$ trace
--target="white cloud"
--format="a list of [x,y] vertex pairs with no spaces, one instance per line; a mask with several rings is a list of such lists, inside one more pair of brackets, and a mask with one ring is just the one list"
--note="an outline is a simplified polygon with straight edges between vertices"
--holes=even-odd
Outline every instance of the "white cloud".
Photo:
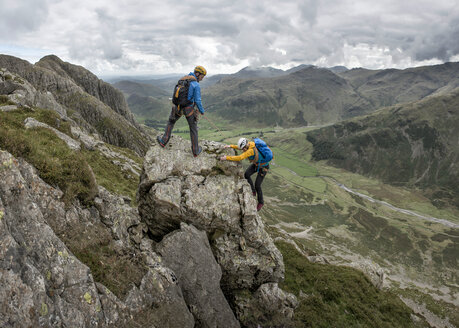
[[139,0],[135,1],[44,0],[38,1],[23,0],[14,2],[1,0],[2,16],[0,23],[0,49],[16,49],[15,55],[20,57],[20,49],[29,49],[27,56],[35,49],[38,59],[46,49],[70,62],[83,65],[97,73],[127,72],[132,73],[159,73],[188,71],[196,64],[205,65],[210,73],[233,72],[245,65],[266,65],[286,67],[303,63],[327,66],[341,65],[373,68],[404,67],[455,60],[459,54],[459,9],[454,0],[420,1],[409,0],[402,2],[391,0],[370,1],[358,0],[322,1],[318,0],[244,1],[201,0],[189,2]]

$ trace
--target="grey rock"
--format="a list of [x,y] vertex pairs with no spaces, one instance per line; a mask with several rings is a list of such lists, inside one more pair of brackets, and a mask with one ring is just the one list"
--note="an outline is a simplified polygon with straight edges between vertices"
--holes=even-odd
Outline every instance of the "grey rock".
[[176,274],[187,304],[195,318],[197,326],[202,327],[240,327],[239,323],[236,319],[231,309],[220,288],[221,269],[214,258],[205,232],[197,230],[194,226],[182,223],[180,229],[169,234],[157,245],[156,249],[161,255],[164,260],[165,265],[171,268]]
[[[192,233],[183,231],[189,224],[204,232],[208,238],[213,255],[223,271],[220,285],[232,308],[238,307],[237,300],[233,296],[241,291],[245,291],[252,297],[250,290],[255,290],[267,283],[275,283],[283,280],[284,268],[282,256],[265,230],[264,225],[256,209],[256,204],[249,185],[243,177],[241,164],[237,162],[222,162],[218,160],[222,153],[228,153],[221,143],[201,141],[203,152],[196,158],[191,154],[190,143],[177,136],[173,136],[165,149],[156,144],[150,148],[146,155],[139,185],[138,195],[139,213],[143,222],[148,226],[148,233],[159,243],[156,248],[175,271],[194,282],[194,271],[200,272],[199,269],[184,269],[188,266],[192,267],[196,265],[186,261],[197,257],[190,254],[191,250],[183,250],[188,257],[179,256],[178,251],[190,244],[189,240]],[[271,305],[276,297],[285,297],[281,292],[272,291],[272,299],[257,296],[251,304],[251,309],[257,308],[261,317],[270,317],[265,311],[272,311]],[[190,308],[199,323],[201,319],[196,314],[202,306],[197,295],[189,303],[197,304]],[[183,258],[181,268],[179,263],[171,259],[176,257]],[[184,293],[186,298],[191,287],[184,288]],[[240,320],[243,312],[238,312],[236,317]],[[165,244],[170,245],[166,248],[174,255],[170,255],[165,249]],[[192,249],[199,249],[197,246],[187,246]],[[173,246],[178,249],[176,253],[172,252]],[[282,317],[286,310],[277,314]]]
[[82,142],[85,148],[92,151],[96,150],[100,152],[101,154],[107,158],[112,159],[112,163],[118,166],[124,171],[131,173],[136,176],[140,176],[141,168],[135,161],[119,152],[112,149],[105,143],[99,139],[98,134],[90,135],[90,133],[84,131],[80,128],[71,126],[71,132],[74,137],[75,138]]
[[221,162],[217,159],[223,148],[223,144],[202,142],[203,152],[196,158],[191,154],[189,141],[174,136],[165,149],[155,144],[146,154],[139,189],[139,213],[153,236],[159,240],[168,233],[179,228],[181,221],[193,225],[198,229],[206,231],[212,240],[211,245],[217,261],[223,268],[223,284],[225,289],[255,288],[266,282],[276,282],[282,280],[284,270],[282,256],[264,229],[264,225],[257,213],[249,185],[242,176],[240,163],[230,162]]
[[369,278],[371,282],[376,288],[381,289],[383,288],[384,284],[385,277],[385,273],[383,269],[379,265],[372,261],[366,260],[368,259],[363,259],[363,260],[352,262],[346,265],[357,269],[361,271]]
[[[80,80],[72,74],[68,74],[62,69],[61,64],[82,75],[92,76],[89,72],[81,67],[62,62],[54,56],[33,65],[21,59],[5,55],[0,55],[0,66],[17,75],[35,88],[39,97],[48,97],[52,96],[59,105],[66,109],[71,109],[74,113],[70,116],[81,125],[93,132],[97,132],[105,142],[132,149],[140,155],[144,155],[147,149],[151,139],[137,123],[133,122],[132,115],[127,107],[119,106],[110,107],[109,95],[97,97],[88,93]],[[50,108],[49,105],[39,106],[37,100],[31,106]],[[109,90],[110,86],[104,84],[100,91]],[[17,97],[24,98],[22,90]],[[125,101],[120,98],[116,97],[120,101]],[[102,102],[103,97],[107,103]]]
[[95,137],[89,135],[89,133],[83,131],[80,127],[76,126],[72,126],[71,128],[71,132],[74,138],[78,139],[84,146],[85,148],[89,150],[93,150],[97,149],[98,146],[103,144],[103,142]]
[[236,312],[241,321],[242,326],[255,328],[262,327],[281,327],[285,328],[294,327],[293,317],[294,315],[294,309],[298,306],[298,302],[295,296],[280,289],[276,283],[262,284],[253,295],[247,294],[247,292],[237,293],[235,298],[236,308]]
[[103,320],[103,315],[100,310],[101,306],[94,283],[93,279],[88,268],[74,257],[46,223],[38,205],[34,203],[27,185],[18,167],[20,163],[9,154],[2,151],[0,155],[0,197],[2,218],[0,222],[0,278],[2,285],[0,303],[1,315],[0,326],[11,325],[17,327],[62,325],[76,327],[97,327]]
[[13,111],[18,109],[18,106],[14,105],[7,105],[3,106],[0,106],[0,111],[6,112]]
[[[5,151],[0,152],[0,233],[0,327],[31,327],[45,326],[68,327],[104,327],[146,325],[153,327],[194,327],[194,319],[188,309],[173,271],[161,264],[162,260],[152,249],[152,242],[144,236],[145,225],[141,223],[136,209],[129,207],[121,197],[113,195],[104,189],[100,188],[96,207],[84,208],[76,202],[68,208],[60,200],[62,192],[48,185],[39,178],[35,169],[23,160],[18,160]],[[138,287],[133,285],[124,300],[119,299],[101,283],[95,282],[88,267],[79,261],[60,239],[72,234],[77,234],[89,238],[96,238],[98,233],[104,234],[103,238],[112,238],[117,251],[128,253],[137,253],[143,257],[147,270]]]

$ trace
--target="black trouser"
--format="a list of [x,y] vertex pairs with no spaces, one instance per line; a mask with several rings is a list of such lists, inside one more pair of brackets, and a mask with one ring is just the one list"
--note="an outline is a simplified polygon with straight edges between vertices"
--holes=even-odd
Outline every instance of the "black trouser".
[[191,144],[192,151],[194,155],[196,155],[199,147],[198,142],[197,116],[193,107],[186,107],[182,109],[183,113],[179,113],[179,112],[176,106],[173,106],[169,117],[167,126],[164,134],[162,137],[162,141],[163,145],[167,144],[170,138],[172,130],[176,122],[183,114],[186,118],[188,122],[190,134]]
[[[258,203],[263,204],[264,204],[263,197],[263,195],[261,187],[262,182],[268,171],[269,167],[269,164],[265,167],[260,167],[259,171],[258,166],[254,164],[253,164],[249,166],[245,172],[244,176],[247,180],[251,187],[252,191],[252,192],[256,192],[257,194]],[[251,176],[258,170],[258,172],[257,177],[255,183],[255,187],[252,180]]]

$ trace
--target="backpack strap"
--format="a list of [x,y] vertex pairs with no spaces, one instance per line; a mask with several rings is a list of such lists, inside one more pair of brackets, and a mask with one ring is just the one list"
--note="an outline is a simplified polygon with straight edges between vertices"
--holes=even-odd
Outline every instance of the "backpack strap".
[[253,164],[258,165],[259,155],[258,148],[257,150],[256,144],[253,149],[254,149],[254,159],[252,161]]

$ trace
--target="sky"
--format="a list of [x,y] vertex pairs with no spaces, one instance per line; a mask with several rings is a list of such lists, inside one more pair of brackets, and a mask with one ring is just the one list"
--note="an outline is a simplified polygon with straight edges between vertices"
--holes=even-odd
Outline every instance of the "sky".
[[226,0],[189,1],[141,0],[0,0],[0,53],[15,56],[34,63],[46,55],[53,54],[73,64],[81,65],[98,75],[137,75],[181,73],[191,71],[195,65],[205,66],[209,74],[234,73],[247,66],[260,67],[265,66],[286,69],[302,64],[310,64],[323,67],[344,66],[349,68],[360,67],[372,69],[399,68],[438,64],[450,61],[459,61],[459,6],[456,0],[394,0],[260,0],[256,1]]

